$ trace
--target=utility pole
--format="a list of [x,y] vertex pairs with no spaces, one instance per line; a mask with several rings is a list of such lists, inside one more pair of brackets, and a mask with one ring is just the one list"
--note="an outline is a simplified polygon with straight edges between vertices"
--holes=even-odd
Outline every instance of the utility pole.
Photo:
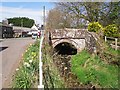
[[43,28],[44,28],[43,32],[44,36],[45,44],[48,43],[48,39],[49,35],[48,30],[46,30],[46,26],[45,17],[45,6],[43,6]]
[[45,6],[43,6],[43,19],[44,31],[45,29]]
[[23,19],[21,17],[21,38],[22,36],[22,31],[23,23]]

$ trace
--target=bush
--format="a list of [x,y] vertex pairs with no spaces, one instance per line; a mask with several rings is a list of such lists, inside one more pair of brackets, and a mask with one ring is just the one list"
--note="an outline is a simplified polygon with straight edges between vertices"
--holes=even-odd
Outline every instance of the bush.
[[97,22],[93,22],[89,24],[88,27],[88,31],[93,32],[98,32],[102,31],[102,26]]
[[110,25],[109,25],[104,28],[104,34],[105,36],[114,37],[119,37],[118,27],[114,24]]

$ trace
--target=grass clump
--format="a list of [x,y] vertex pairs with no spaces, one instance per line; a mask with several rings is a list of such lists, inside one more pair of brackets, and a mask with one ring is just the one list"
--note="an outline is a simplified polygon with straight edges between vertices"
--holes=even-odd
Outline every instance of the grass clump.
[[76,75],[81,83],[87,85],[87,84],[91,84],[95,86],[95,87],[108,88],[118,88],[118,66],[114,65],[109,65],[111,64],[106,63],[100,59],[97,55],[93,55],[93,56],[89,54],[86,50],[83,50],[82,52],[78,54],[73,56],[72,59],[72,63],[71,61],[72,66],[71,68],[72,72]]
[[115,56],[118,56],[120,54],[120,50],[116,50],[110,47],[108,47],[106,51],[109,53],[110,53]]
[[38,79],[39,60],[39,42],[38,40],[32,45],[30,45],[23,56],[23,62],[22,60],[21,65],[20,67],[16,69],[16,73],[14,78],[13,81],[13,88],[35,88],[37,87]]

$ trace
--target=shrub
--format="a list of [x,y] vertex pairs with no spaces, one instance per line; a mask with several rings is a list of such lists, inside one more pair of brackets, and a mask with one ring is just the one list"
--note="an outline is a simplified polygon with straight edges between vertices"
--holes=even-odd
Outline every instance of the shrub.
[[102,26],[97,22],[91,22],[93,23],[89,23],[88,27],[88,31],[93,32],[97,32],[102,31]]
[[118,27],[114,24],[110,25],[109,25],[104,28],[104,34],[105,36],[114,37],[119,37]]

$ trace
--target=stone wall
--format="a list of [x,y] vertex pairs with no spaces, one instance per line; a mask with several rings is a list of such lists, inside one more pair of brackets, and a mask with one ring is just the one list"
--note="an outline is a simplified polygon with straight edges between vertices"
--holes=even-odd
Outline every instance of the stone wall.
[[87,31],[88,30],[78,29],[55,29],[57,30],[52,30],[50,33],[51,42],[53,47],[53,48],[58,44],[63,42],[67,42],[73,44],[78,50],[78,52],[84,49],[85,48],[86,49],[91,53],[96,52],[96,40],[93,35],[93,34]]

